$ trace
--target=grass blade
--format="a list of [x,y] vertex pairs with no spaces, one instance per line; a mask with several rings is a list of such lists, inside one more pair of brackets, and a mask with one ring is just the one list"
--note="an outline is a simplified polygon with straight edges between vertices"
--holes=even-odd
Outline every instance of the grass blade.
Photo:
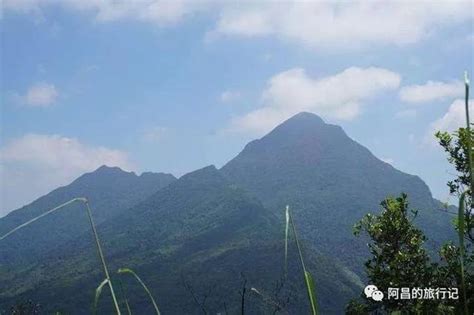
[[460,197],[459,201],[458,214],[458,232],[459,244],[462,256],[464,253],[464,234],[465,230],[464,228],[465,222],[464,224],[465,206],[465,200],[466,192],[463,192]]
[[150,299],[151,300],[157,315],[160,315],[160,312],[158,308],[157,304],[148,288],[136,273],[132,270],[128,268],[120,268],[118,271],[118,273],[125,274],[123,273],[128,273],[132,274],[141,285],[148,295]]
[[[464,304],[464,311],[466,315],[468,314],[466,291],[465,283],[464,264],[465,249],[464,246],[464,231],[465,199],[465,191],[460,197],[458,212],[458,228],[459,238],[460,252],[461,284],[463,292]],[[471,202],[472,203],[472,198],[474,195],[474,176],[473,172],[474,164],[473,164],[472,147],[469,108],[469,80],[467,70],[464,75],[465,91],[465,108],[466,120],[467,142],[467,151],[469,167]],[[472,205],[470,203],[468,211],[472,214]]]
[[464,258],[465,254],[464,240],[465,224],[464,220],[465,212],[465,200],[466,192],[463,192],[460,197],[458,211],[458,233],[460,252],[460,257],[461,285],[463,293],[465,312],[467,315],[467,300],[465,282]]
[[312,276],[306,269],[301,248],[299,242],[293,218],[290,214],[288,206],[287,211],[289,220],[291,224],[295,241],[298,251],[300,260],[304,274],[306,287],[307,289],[309,299],[312,312],[313,315],[318,315],[317,299],[316,298],[314,281]]
[[[110,288],[115,308],[116,308],[117,315],[121,315],[121,314],[112,284],[109,275],[108,270],[102,250],[93,219],[91,210],[87,198],[83,197],[78,197],[70,200],[37,216],[22,224],[16,227],[0,237],[0,241],[1,241],[22,228],[27,226],[42,218],[59,210],[77,201],[82,202],[85,206],[87,215],[89,219],[99,255],[102,263],[107,282]],[[102,290],[102,287],[99,288]]]
[[46,216],[77,201],[82,201],[85,199],[83,198],[75,198],[73,199],[68,201],[56,207],[45,212],[26,222],[16,227],[7,233],[0,237],[0,241],[4,239],[18,230],[29,225],[30,224],[40,219],[41,218]]
[[470,189],[473,190],[474,188],[474,176],[472,176],[474,166],[472,154],[471,131],[471,127],[469,109],[469,80],[467,72],[466,71],[464,76],[465,86],[465,105],[466,125],[466,129],[468,137],[467,138],[467,153],[469,165],[470,177]]
[[313,315],[317,315],[318,314],[317,303],[314,281],[312,276],[310,272],[306,271],[304,273],[307,290]]
[[288,266],[288,245],[289,227],[289,207],[287,204],[286,208],[285,213],[286,226],[285,224],[285,277],[287,276]]
[[109,274],[108,269],[102,249],[96,228],[93,218],[91,209],[88,200],[85,198],[81,198],[86,208],[86,210],[90,223],[96,244],[97,249],[99,257],[102,263],[103,268],[111,293],[113,301],[116,311],[117,315],[121,315],[120,307],[119,306],[111,280]]
[[103,287],[107,284],[108,284],[109,280],[108,279],[104,279],[96,289],[95,298],[94,297],[93,313],[96,314],[97,312],[97,307],[99,298],[102,292]]

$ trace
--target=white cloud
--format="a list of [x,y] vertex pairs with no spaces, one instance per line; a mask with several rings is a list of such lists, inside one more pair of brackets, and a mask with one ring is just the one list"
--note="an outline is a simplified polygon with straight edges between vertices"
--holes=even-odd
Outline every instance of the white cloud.
[[344,120],[351,120],[359,114],[362,106],[362,101],[370,98],[382,91],[397,89],[401,80],[398,74],[382,68],[362,68],[352,67],[332,76],[316,79],[309,77],[303,68],[294,68],[271,77],[262,95],[263,106],[243,116],[234,118],[230,129],[237,131],[251,131],[259,133],[266,132],[285,119],[301,111],[309,111],[326,117]]
[[347,1],[342,3],[338,1],[247,1],[243,2],[206,0],[43,0],[3,0],[4,10],[13,10],[19,12],[41,14],[45,7],[55,5],[71,10],[92,13],[98,21],[106,22],[128,19],[152,23],[159,26],[174,25],[194,15],[201,13],[211,16],[217,16],[217,21],[209,37],[230,36],[248,37],[271,36],[287,41],[293,41],[310,48],[353,48],[384,44],[404,45],[416,42],[431,35],[441,28],[472,19],[472,5],[470,1],[385,1],[381,3],[377,1]]
[[69,183],[74,179],[84,173],[95,169],[102,165],[117,166],[129,170],[133,168],[126,153],[103,147],[97,147],[84,144],[76,139],[53,135],[28,134],[12,140],[0,148],[0,177],[3,182],[1,186],[1,198],[3,202],[0,206],[0,216],[7,211],[25,204],[46,193],[58,187]]
[[162,26],[175,24],[183,20],[185,16],[197,12],[203,7],[207,7],[208,1],[163,0],[138,0],[134,1],[122,0],[25,0],[4,0],[3,5],[4,9],[25,13],[31,13],[41,15],[43,10],[47,7],[56,5],[70,10],[82,12],[90,12],[95,15],[96,20],[103,22],[131,19],[153,23]]
[[[436,142],[434,135],[437,131],[445,131],[452,132],[456,130],[461,127],[466,127],[465,101],[461,99],[456,99],[450,106],[448,110],[442,117],[430,124],[430,126],[425,137],[425,143],[435,144]],[[474,113],[474,107],[473,103],[474,99],[469,99],[469,109],[472,117]]]
[[245,37],[274,36],[281,39],[294,41],[310,48],[357,48],[363,46],[386,44],[404,45],[417,42],[443,26],[472,19],[472,4],[468,1],[386,1],[382,3],[375,1],[351,1],[342,3],[335,1],[262,1],[241,3],[224,7],[220,13],[219,19],[215,28],[211,33],[215,36],[238,36]]
[[42,82],[41,83],[37,83],[30,87],[28,89],[25,95],[19,97],[21,102],[26,105],[34,107],[47,107],[54,104],[59,94],[54,84]]
[[238,91],[231,90],[227,90],[223,92],[222,92],[220,96],[220,98],[221,102],[226,103],[228,103],[233,102],[237,100],[241,97],[241,93]]
[[410,103],[420,103],[432,101],[440,100],[448,98],[456,98],[462,96],[464,92],[463,85],[462,81],[453,81],[448,83],[442,82],[433,81],[429,81],[422,85],[412,85],[401,88],[399,95],[401,100]]

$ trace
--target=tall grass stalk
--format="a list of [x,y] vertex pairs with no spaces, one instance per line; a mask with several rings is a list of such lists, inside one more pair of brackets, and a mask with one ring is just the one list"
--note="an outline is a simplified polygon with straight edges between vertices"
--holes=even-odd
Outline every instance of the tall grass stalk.
[[461,281],[461,285],[463,293],[464,305],[464,311],[466,315],[468,314],[467,309],[467,300],[465,284],[465,275],[464,258],[465,254],[464,245],[464,230],[465,200],[466,192],[463,192],[460,197],[458,211],[458,232],[460,252],[460,261]]
[[118,303],[109,274],[107,266],[100,243],[96,228],[93,219],[91,210],[89,204],[88,200],[84,198],[85,199],[84,203],[85,203],[88,215],[93,232],[96,243],[97,248],[103,267],[103,268],[111,293],[115,308],[118,315],[121,315],[120,307],[119,307]]
[[160,312],[156,302],[147,286],[145,284],[140,278],[133,270],[126,268],[120,268],[118,271],[119,274],[123,274],[128,273],[134,276],[135,278],[141,285],[148,295],[153,305],[157,315],[160,315]]
[[27,226],[43,217],[44,217],[52,213],[77,201],[79,201],[83,198],[75,198],[62,204],[54,208],[49,210],[38,216],[22,224],[21,224],[0,237],[0,241],[4,240],[6,238],[17,231]]
[[48,215],[49,215],[75,202],[82,202],[85,206],[87,214],[89,219],[99,255],[106,278],[101,285],[109,284],[108,285],[110,289],[117,315],[121,315],[121,314],[113,287],[103,253],[95,225],[90,207],[87,198],[79,197],[80,198],[75,198],[60,205],[43,213],[32,219],[16,227],[2,236],[0,238],[0,242],[6,238],[21,229]]
[[474,187],[474,178],[472,175],[472,171],[473,163],[472,156],[471,129],[470,124],[469,103],[469,90],[470,84],[467,72],[467,70],[464,75],[465,87],[465,102],[466,124],[466,130],[468,135],[467,142],[467,146],[468,146],[467,150],[470,174],[470,186],[471,191]]
[[312,276],[310,272],[306,268],[304,261],[302,252],[297,234],[295,225],[292,217],[290,212],[288,204],[285,211],[286,226],[285,249],[285,270],[287,270],[287,247],[289,235],[288,230],[289,225],[291,224],[293,234],[298,251],[301,264],[303,270],[306,287],[311,309],[313,315],[318,315],[318,308],[316,295],[314,281]]
[[287,204],[285,212],[285,278],[287,277],[288,267],[288,245],[289,227],[289,207]]
[[[464,311],[466,315],[468,314],[467,299],[465,283],[465,272],[464,261],[465,257],[464,238],[465,224],[464,220],[465,212],[465,200],[466,192],[463,192],[460,197],[458,211],[458,232],[460,251],[461,284],[463,293],[464,305]],[[467,151],[469,167],[470,187],[469,187],[471,195],[471,204],[472,202],[472,198],[474,195],[474,186],[473,165],[472,154],[471,131],[470,126],[469,103],[469,80],[467,70],[464,75],[465,87],[465,108],[466,120],[467,142]],[[469,213],[472,213],[472,207],[470,204],[468,208]]]

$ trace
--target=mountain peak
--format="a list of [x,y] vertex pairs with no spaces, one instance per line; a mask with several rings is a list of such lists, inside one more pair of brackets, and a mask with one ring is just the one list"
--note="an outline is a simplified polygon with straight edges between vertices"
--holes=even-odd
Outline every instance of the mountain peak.
[[322,132],[324,129],[325,131],[338,129],[343,130],[338,126],[328,124],[319,116],[313,113],[307,112],[301,112],[286,120],[276,127],[268,134],[263,138],[281,135],[292,135],[298,137],[302,135],[307,135]]
[[131,173],[121,169],[120,167],[116,166],[111,166],[103,165],[90,173],[93,173],[101,174],[126,173]]
[[128,172],[123,170],[119,167],[116,166],[112,167],[103,165],[93,171],[85,173],[74,180],[72,184],[84,184],[88,185],[92,184],[94,185],[102,183],[102,184],[111,183],[118,180],[126,180],[138,178],[138,176],[133,172]]
[[323,119],[319,116],[316,114],[309,112],[299,112],[282,123],[283,124],[290,122],[294,122],[295,121],[300,122],[304,121],[316,123],[320,124],[322,123],[324,124],[325,123]]
[[328,124],[319,116],[313,113],[307,112],[300,112],[278,125],[270,132],[260,139],[254,140],[246,145],[243,152],[255,149],[259,150],[261,149],[268,152],[282,149],[286,156],[289,146],[296,145],[296,146],[313,148],[318,147],[321,142],[335,142],[344,143],[352,141],[345,133],[341,127],[336,125]]

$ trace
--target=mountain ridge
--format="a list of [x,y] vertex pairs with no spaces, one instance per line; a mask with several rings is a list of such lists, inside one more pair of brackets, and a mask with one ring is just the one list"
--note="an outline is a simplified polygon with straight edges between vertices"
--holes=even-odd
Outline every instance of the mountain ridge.
[[[379,212],[379,202],[389,196],[397,196],[403,192],[408,193],[410,204],[421,211],[416,222],[428,235],[432,249],[455,234],[443,214],[433,210],[436,205],[428,186],[418,176],[407,174],[380,160],[366,148],[349,137],[341,127],[325,123],[319,116],[308,113],[302,113],[288,119],[260,139],[250,142],[238,155],[223,166],[220,170],[229,180],[253,193],[255,197],[261,200],[266,208],[272,209],[282,219],[283,209],[288,204],[292,207],[295,215],[295,221],[300,222],[301,237],[306,238],[325,254],[340,257],[345,263],[357,266],[362,271],[364,259],[359,253],[368,253],[363,239],[353,239],[352,226],[368,212]],[[349,250],[343,245],[347,243],[354,244]],[[355,263],[353,257],[359,257]],[[332,232],[339,230],[340,234]]]
[[[161,188],[176,180],[172,175],[159,173],[152,176],[138,176],[134,173],[124,171],[117,167],[111,167],[101,166],[95,171],[83,174],[68,185],[56,189],[25,206],[13,211],[0,219],[0,235],[3,235],[15,227],[52,208],[77,197],[87,197],[91,203],[94,214],[94,219],[98,225],[150,195]],[[36,255],[45,255],[45,248],[53,247],[72,239],[84,231],[88,231],[89,222],[82,205],[78,204],[73,204],[53,214],[41,219],[41,223],[33,224],[24,228],[19,232],[9,237],[0,244],[0,266],[8,262],[15,263],[22,261],[29,261]],[[17,244],[24,244],[17,249]]]
[[[361,293],[364,281],[363,263],[368,257],[366,238],[354,238],[351,227],[368,212],[379,213],[379,203],[387,196],[407,192],[411,203],[420,210],[416,222],[430,238],[431,251],[438,248],[440,243],[455,236],[450,223],[442,212],[433,210],[440,204],[433,199],[428,186],[417,176],[407,174],[380,160],[367,149],[349,137],[341,127],[325,123],[319,116],[309,113],[300,113],[282,123],[266,135],[247,144],[239,154],[219,169],[212,165],[187,173],[179,178],[158,176],[167,183],[158,189],[150,189],[146,174],[122,173],[116,168],[100,168],[97,173],[80,178],[96,184],[77,184],[66,187],[88,189],[96,196],[90,200],[94,215],[98,214],[97,229],[112,271],[122,267],[130,267],[146,277],[146,281],[162,300],[161,307],[170,313],[192,313],[197,311],[184,290],[177,286],[182,275],[190,275],[200,289],[216,285],[220,288],[212,298],[212,311],[222,311],[221,301],[228,301],[229,309],[237,311],[238,307],[234,299],[228,300],[239,285],[239,272],[244,272],[254,285],[264,290],[271,290],[268,284],[279,278],[283,267],[284,208],[289,205],[300,236],[308,266],[315,276],[322,309],[325,314],[340,314],[348,299]],[[39,281],[70,303],[86,303],[93,298],[93,291],[77,293],[79,286],[94,287],[102,281],[90,233],[85,225],[80,237],[72,238],[53,248],[40,248],[48,254],[38,256],[38,262],[29,260],[26,269],[4,261],[16,281],[0,271],[0,280],[11,284],[8,294],[0,295],[0,300],[10,301],[16,297],[33,298],[47,302],[51,310],[65,306],[45,293],[35,291],[35,285],[29,281],[34,275],[39,275]],[[291,278],[287,293],[296,292],[295,304],[289,308],[295,313],[305,312],[305,290],[300,281],[301,273],[295,256],[291,256]],[[135,195],[142,189],[134,183],[119,186],[114,179],[116,175],[140,179],[147,191],[146,195]],[[114,207],[113,195],[128,194],[134,201]],[[36,250],[24,244],[29,238],[18,237],[11,243],[20,246],[24,254]],[[254,300],[249,307],[257,314],[263,313],[261,301]],[[100,218],[101,209],[120,208],[112,216]],[[49,275],[42,272],[44,264],[63,273]],[[137,306],[142,313],[149,309],[143,297]],[[63,215],[62,220],[71,219],[72,210]],[[0,253],[13,254],[0,244]],[[28,234],[37,236],[39,227]],[[113,194],[103,192],[113,188]],[[0,309],[6,305],[0,302]]]

